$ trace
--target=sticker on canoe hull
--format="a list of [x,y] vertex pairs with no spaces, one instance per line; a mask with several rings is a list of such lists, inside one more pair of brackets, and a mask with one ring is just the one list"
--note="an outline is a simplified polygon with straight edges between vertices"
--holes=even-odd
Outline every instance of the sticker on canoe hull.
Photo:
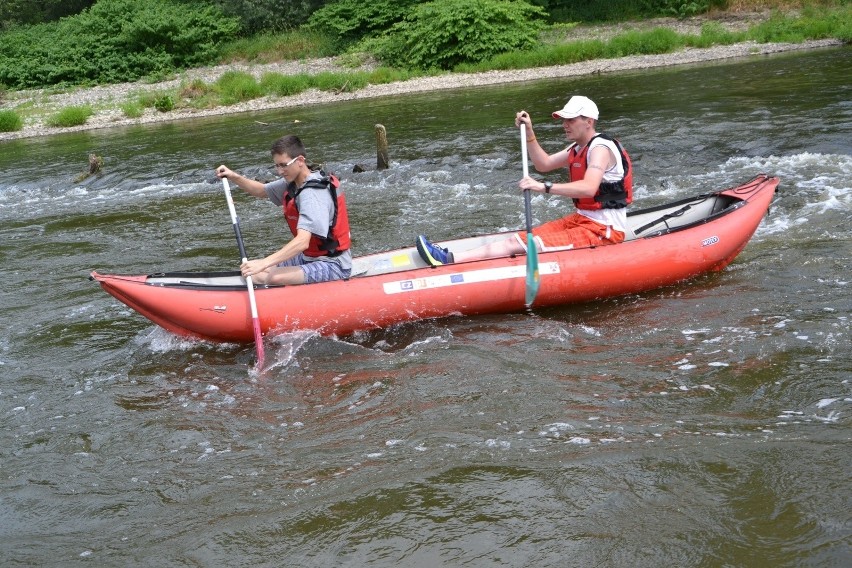
[[404,266],[412,265],[414,264],[411,257],[407,252],[402,254],[398,254],[391,257],[391,265],[396,268]]
[[[444,274],[420,278],[388,282],[383,285],[385,294],[405,293],[427,289],[486,282],[526,277],[526,265],[503,267],[468,271],[461,273]],[[539,275],[560,273],[559,265],[556,261],[539,264]]]
[[703,240],[701,246],[704,247],[710,246],[718,243],[720,240],[718,236],[713,236],[707,238]]

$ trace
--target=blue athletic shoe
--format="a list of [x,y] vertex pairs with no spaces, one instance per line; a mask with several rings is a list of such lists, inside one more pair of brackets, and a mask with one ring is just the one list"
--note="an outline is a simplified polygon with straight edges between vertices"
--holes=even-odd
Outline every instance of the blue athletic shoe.
[[416,247],[423,260],[432,266],[437,266],[453,262],[452,254],[447,249],[443,249],[430,242],[423,235],[419,235],[416,241]]

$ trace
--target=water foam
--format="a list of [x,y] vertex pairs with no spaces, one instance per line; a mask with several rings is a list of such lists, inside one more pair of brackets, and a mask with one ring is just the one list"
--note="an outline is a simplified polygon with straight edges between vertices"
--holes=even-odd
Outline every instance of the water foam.
[[136,203],[172,199],[177,196],[199,192],[200,183],[174,184],[163,182],[140,186],[106,185],[102,187],[77,185],[69,187],[64,183],[48,183],[32,187],[13,185],[0,190],[0,220],[6,211],[17,220],[44,215],[46,211],[60,210],[69,211],[80,210],[90,214],[100,208],[120,207],[125,208]]
[[788,156],[746,157],[732,158],[719,167],[725,177],[738,173],[743,176],[763,172],[778,176],[781,180],[779,187],[779,198],[770,215],[761,224],[756,234],[756,238],[788,232],[789,230],[824,223],[824,217],[840,213],[845,215],[852,206],[852,156],[833,154],[819,154],[807,152]]

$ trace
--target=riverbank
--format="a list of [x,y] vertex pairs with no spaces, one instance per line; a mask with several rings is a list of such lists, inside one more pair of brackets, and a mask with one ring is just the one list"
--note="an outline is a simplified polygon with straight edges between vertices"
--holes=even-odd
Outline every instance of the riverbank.
[[[264,73],[294,74],[341,70],[341,63],[335,58],[262,64],[231,64],[186,71],[176,78],[158,83],[128,83],[76,89],[62,93],[37,90],[8,93],[0,108],[17,108],[28,105],[40,110],[29,115],[21,131],[0,133],[0,141],[96,129],[189,119],[194,118],[398,95],[420,92],[462,88],[533,80],[625,71],[707,62],[842,45],[838,40],[818,40],[794,44],[784,43],[762,44],[748,42],[700,49],[692,48],[666,54],[630,56],[616,59],[593,60],[566,65],[538,68],[478,73],[451,73],[386,84],[373,85],[351,92],[335,92],[312,89],[296,95],[284,97],[263,97],[232,105],[206,109],[177,109],[164,113],[148,107],[139,117],[128,118],[121,109],[122,104],[144,92],[166,90],[197,79],[212,83],[228,70],[247,71],[259,79]],[[95,112],[83,125],[71,127],[53,127],[46,124],[48,117],[62,107],[89,105]],[[706,19],[696,18],[685,20],[665,18],[636,24],[631,28],[668,27],[679,33],[698,33]],[[626,29],[623,24],[614,26],[597,26],[578,29],[571,37],[606,38]],[[740,29],[760,21],[764,14],[740,14],[715,20],[729,29]]]

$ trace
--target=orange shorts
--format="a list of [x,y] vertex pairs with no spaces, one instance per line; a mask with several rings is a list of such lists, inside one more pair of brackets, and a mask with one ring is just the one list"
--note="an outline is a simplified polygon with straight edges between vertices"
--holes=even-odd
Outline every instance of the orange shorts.
[[[533,235],[536,240],[539,250],[544,251],[607,245],[624,242],[625,234],[608,226],[600,224],[579,213],[574,213],[565,217],[545,223],[533,229]],[[526,232],[516,234],[522,244],[526,249]]]

